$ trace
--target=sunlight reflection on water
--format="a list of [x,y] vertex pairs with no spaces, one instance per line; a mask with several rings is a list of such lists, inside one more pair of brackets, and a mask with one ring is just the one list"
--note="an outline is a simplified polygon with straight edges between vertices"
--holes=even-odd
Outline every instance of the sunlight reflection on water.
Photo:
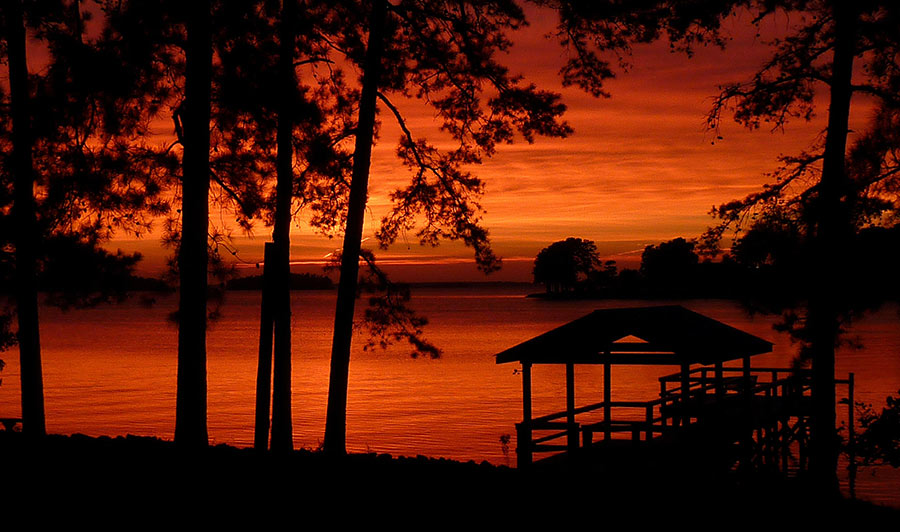
[[[413,306],[429,319],[427,336],[445,352],[440,360],[411,360],[403,345],[384,351],[364,352],[358,335],[351,363],[347,421],[349,450],[411,455],[417,454],[504,464],[515,461],[515,423],[521,419],[521,382],[512,365],[494,365],[493,354],[601,307],[654,305],[649,301],[543,301],[525,298],[523,287],[483,288],[425,288],[413,290]],[[164,297],[150,310],[135,302],[67,312],[52,308],[42,308],[42,337],[48,431],[97,435],[140,434],[172,439],[174,431],[176,364],[176,329],[165,320],[176,304],[175,297]],[[228,294],[221,319],[210,327],[208,342],[209,430],[212,442],[246,446],[252,445],[258,332],[259,294],[252,291]],[[293,395],[295,447],[317,448],[324,430],[334,299],[333,292],[293,292]],[[887,395],[896,394],[900,385],[900,332],[896,305],[856,323],[851,331],[862,339],[863,350],[842,349],[838,357],[837,376],[842,379],[850,370],[856,373],[857,399],[881,407]],[[759,356],[755,366],[786,366],[796,351],[786,336],[772,330],[773,316],[748,317],[738,305],[729,301],[702,300],[682,302],[685,306],[776,343],[774,353]],[[565,405],[563,368],[539,367],[534,374],[535,414],[562,410]],[[615,376],[615,399],[648,399],[658,392],[657,376],[671,371],[634,366]],[[860,470],[857,494],[864,498],[887,500],[900,507],[900,474]],[[13,416],[20,412],[17,351],[3,353],[7,363],[0,392],[0,413]],[[576,373],[576,395],[584,402],[599,401],[600,368],[579,366]],[[512,435],[508,456],[500,440],[504,434]],[[846,407],[839,409],[839,421],[845,419]]]

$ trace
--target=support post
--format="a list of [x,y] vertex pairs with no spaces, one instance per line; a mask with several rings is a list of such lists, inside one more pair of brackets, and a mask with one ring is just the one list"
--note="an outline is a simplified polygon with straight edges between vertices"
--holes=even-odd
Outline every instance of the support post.
[[567,443],[569,452],[576,452],[579,444],[578,439],[578,432],[575,426],[575,411],[574,364],[568,363],[566,366],[566,401],[567,439]]
[[690,392],[690,365],[685,363],[681,364],[681,386],[682,420],[682,425],[686,427],[690,422],[690,415],[688,411],[688,407]]
[[751,370],[750,357],[746,355],[743,359],[743,385],[744,393],[748,396],[750,395],[751,387]]
[[715,391],[717,398],[723,397],[725,393],[724,387],[723,368],[723,363],[719,361],[715,363]]
[[782,454],[781,459],[781,466],[782,472],[786,474],[788,472],[790,453],[790,431],[789,420],[786,416],[781,418],[781,429],[780,433]]
[[602,368],[604,368],[603,387],[603,394],[604,408],[603,406],[605,428],[604,433],[604,441],[609,441],[611,437],[610,425],[609,424],[611,420],[611,364],[607,361]]
[[848,376],[848,450],[851,474],[855,476],[856,465],[855,460],[855,438],[854,399],[855,377],[854,373],[850,372]]
[[532,415],[532,405],[531,382],[532,378],[531,369],[531,363],[522,361],[523,408],[523,422],[517,425],[517,466],[520,470],[527,468],[533,463],[532,429],[531,425]]
[[523,362],[522,366],[523,386],[523,422],[530,422],[532,418],[532,392],[531,387],[532,373],[531,371],[532,367],[531,363],[527,363]]

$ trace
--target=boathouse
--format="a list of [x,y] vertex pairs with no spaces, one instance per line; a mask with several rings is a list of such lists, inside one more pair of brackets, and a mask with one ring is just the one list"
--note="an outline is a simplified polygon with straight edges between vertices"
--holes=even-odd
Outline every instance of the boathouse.
[[[627,447],[631,453],[636,448],[657,449],[678,441],[701,438],[707,447],[712,439],[722,452],[738,461],[787,470],[793,453],[792,467],[805,467],[804,449],[808,444],[810,374],[802,369],[753,367],[753,356],[772,351],[773,343],[680,306],[600,309],[495,355],[497,364],[521,363],[523,421],[517,424],[517,465],[522,469],[542,458],[544,462],[579,459]],[[565,365],[566,410],[534,418],[532,411],[532,367],[540,364]],[[616,374],[624,375],[628,365],[670,366],[676,372],[659,378],[659,394],[644,401],[623,401],[614,399]],[[602,365],[602,402],[578,405],[575,396],[575,365]]]

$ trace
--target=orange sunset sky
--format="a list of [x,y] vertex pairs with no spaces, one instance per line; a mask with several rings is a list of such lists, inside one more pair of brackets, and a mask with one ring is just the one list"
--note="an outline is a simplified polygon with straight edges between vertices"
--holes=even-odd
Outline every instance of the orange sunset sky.
[[[712,206],[747,195],[767,181],[766,173],[776,168],[779,154],[793,154],[809,146],[823,128],[828,103],[823,92],[813,122],[793,121],[783,131],[747,130],[734,122],[724,121],[720,139],[705,129],[706,116],[719,84],[747,79],[769,56],[768,38],[785,32],[791,21],[782,16],[765,21],[758,37],[747,15],[733,17],[725,25],[734,38],[727,49],[698,49],[692,58],[670,52],[666,42],[637,48],[629,61],[634,66],[607,84],[611,99],[596,99],[574,88],[563,89],[557,75],[566,53],[556,42],[545,37],[555,26],[555,14],[531,9],[529,27],[512,35],[516,44],[504,63],[542,88],[560,92],[568,108],[566,119],[575,132],[567,139],[538,139],[531,146],[523,141],[501,147],[495,157],[472,169],[486,182],[484,223],[490,230],[495,251],[504,258],[503,270],[486,277],[475,269],[471,251],[458,243],[446,242],[435,248],[419,246],[413,234],[379,255],[380,261],[399,281],[530,280],[533,258],[539,250],[553,242],[571,236],[594,240],[604,258],[617,260],[620,266],[637,266],[644,246],[680,236],[695,238],[714,222],[708,213]],[[383,112],[380,139],[374,151],[365,234],[371,237],[389,204],[387,193],[409,178],[393,153],[400,133],[388,113]],[[341,246],[340,240],[318,236],[300,216],[292,231],[292,256],[296,271],[319,271],[324,257]],[[162,271],[167,252],[156,239],[131,240],[119,237],[108,246],[145,254],[139,273],[153,275]],[[235,243],[242,267],[254,270],[271,231],[259,223],[251,236],[235,231]],[[437,138],[433,112],[419,101],[396,101],[415,135]],[[851,125],[862,126],[868,115],[864,102],[855,102]],[[161,120],[159,133],[168,135],[169,120]]]

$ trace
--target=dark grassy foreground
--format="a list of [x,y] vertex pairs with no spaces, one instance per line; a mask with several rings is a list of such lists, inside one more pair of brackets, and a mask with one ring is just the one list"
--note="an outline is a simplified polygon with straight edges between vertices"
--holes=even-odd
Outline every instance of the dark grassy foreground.
[[23,523],[83,522],[120,525],[126,529],[154,528],[161,523],[252,525],[275,518],[294,528],[312,526],[316,529],[361,522],[407,523],[427,528],[445,529],[451,523],[504,527],[543,524],[601,527],[608,522],[645,529],[647,524],[684,522],[693,527],[743,529],[755,523],[779,529],[797,524],[851,522],[860,525],[898,522],[900,511],[844,499],[818,500],[808,495],[809,489],[796,482],[757,479],[738,481],[675,470],[589,472],[575,470],[525,473],[505,467],[427,458],[401,458],[370,454],[331,459],[319,453],[298,451],[278,457],[222,445],[197,452],[178,450],[171,442],[142,437],[51,436],[39,443],[29,442],[19,433],[0,432],[0,526],[21,519]]

